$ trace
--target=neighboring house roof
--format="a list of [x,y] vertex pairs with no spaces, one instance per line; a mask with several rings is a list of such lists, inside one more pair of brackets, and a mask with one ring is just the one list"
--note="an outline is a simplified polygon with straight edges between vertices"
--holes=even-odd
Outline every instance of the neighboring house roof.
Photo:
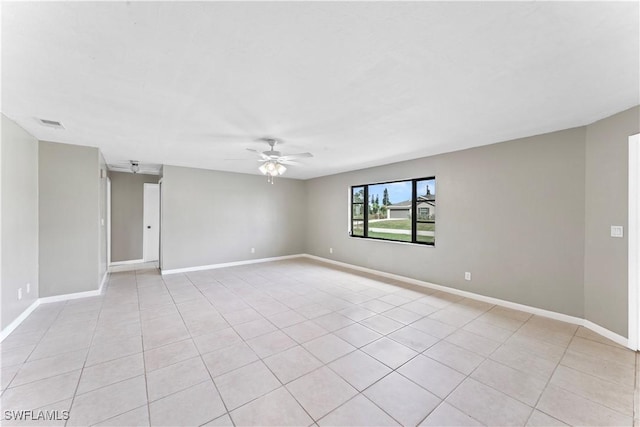
[[435,195],[431,194],[429,194],[425,196],[419,196],[418,199],[418,204],[426,204],[430,206],[434,206],[434,208],[436,203],[435,199]]
[[[387,206],[388,209],[396,210],[403,209],[411,209],[411,200],[401,202],[397,203]],[[419,196],[417,202],[420,203],[426,202],[431,205],[435,205],[435,194],[427,194],[429,195]]]
[[418,202],[428,202],[435,201],[435,194],[426,194],[428,195],[418,196]]
[[405,201],[389,205],[389,206],[386,207],[389,209],[406,209],[411,208],[411,200],[406,200],[408,201]]

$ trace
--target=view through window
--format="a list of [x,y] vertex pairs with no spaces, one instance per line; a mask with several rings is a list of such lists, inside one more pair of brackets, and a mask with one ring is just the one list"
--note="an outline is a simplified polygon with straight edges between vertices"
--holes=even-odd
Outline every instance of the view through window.
[[435,177],[417,179],[356,186],[351,187],[351,236],[396,241],[434,245],[435,241],[436,197],[436,184]]

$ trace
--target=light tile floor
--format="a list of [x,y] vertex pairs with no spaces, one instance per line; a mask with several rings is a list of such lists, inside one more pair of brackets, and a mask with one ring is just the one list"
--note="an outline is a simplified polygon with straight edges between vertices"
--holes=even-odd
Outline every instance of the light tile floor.
[[[111,274],[104,296],[40,305],[2,344],[2,416],[9,410],[71,410],[67,426],[86,425],[399,425],[633,425],[636,376],[636,354],[583,328],[444,293],[415,287],[306,260],[292,260],[160,277],[156,269],[123,267]],[[18,424],[65,425],[65,421],[38,421]],[[3,426],[15,423],[5,419]]]

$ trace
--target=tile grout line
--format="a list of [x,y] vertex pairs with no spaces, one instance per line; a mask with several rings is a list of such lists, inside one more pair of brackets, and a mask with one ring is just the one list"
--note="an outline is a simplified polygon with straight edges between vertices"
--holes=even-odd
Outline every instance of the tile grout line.
[[69,418],[65,422],[65,426],[68,426],[72,416],[74,404],[76,399],[80,383],[82,379],[87,360],[95,335],[97,328],[102,312],[104,304],[103,297],[106,293],[107,289],[109,286],[109,280],[106,281],[105,286],[103,291],[99,297],[100,299],[100,310],[96,321],[96,325],[94,326],[90,342],[86,352],[84,361],[82,365],[81,371],[76,386],[69,409]]
[[[328,415],[354,398],[358,395],[361,394],[366,398],[370,400],[363,392],[361,392],[352,385],[344,378],[338,373],[333,370],[329,365],[329,364],[334,362],[334,361],[346,356],[366,346],[383,338],[388,338],[399,344],[404,346],[404,344],[398,342],[387,336],[389,335],[396,331],[405,327],[410,326],[410,324],[405,324],[404,322],[398,322],[403,325],[400,328],[393,330],[386,334],[380,334],[379,332],[375,331],[373,331],[381,335],[380,337],[370,343],[368,343],[360,347],[355,347],[355,349],[347,354],[343,355],[336,359],[331,361],[331,362],[323,364],[323,365],[307,373],[302,375],[297,378],[300,378],[311,373],[316,371],[324,367],[326,367],[336,374],[337,375],[343,380],[357,391],[357,394],[351,398],[341,404],[337,407],[333,409],[328,413],[323,415],[320,419],[324,417]],[[380,361],[373,356],[365,352],[366,355],[370,357],[386,366],[391,369],[391,371],[383,376],[367,387],[368,388],[372,386],[383,379],[384,378],[394,372],[396,372],[401,375],[403,375],[396,371],[407,363],[408,363],[415,358],[422,354],[424,352],[416,352],[416,355],[412,357],[406,361],[396,368],[395,369],[387,365],[383,362]],[[410,300],[410,301],[397,306],[392,304],[389,304],[393,306],[392,307],[375,314],[375,315],[369,317],[380,316],[382,316],[388,319],[393,320],[397,322],[395,319],[392,319],[384,315],[385,312],[399,308],[400,308],[404,305],[413,301],[415,300]],[[411,322],[413,323],[427,317],[432,314],[441,310],[445,309],[450,306],[456,303],[457,302],[453,302],[449,304],[448,304],[433,312],[426,316],[421,316],[420,319],[415,320],[417,321]],[[479,317],[483,314],[489,310],[485,310],[476,316],[471,319],[466,323],[465,324],[469,323]],[[394,417],[387,413],[384,409],[380,407],[374,402],[372,402],[373,404],[393,419],[397,421]],[[361,326],[363,326],[368,329],[371,329],[364,325],[363,325],[359,322],[355,322],[351,324],[338,329],[336,331],[350,326],[357,323]],[[310,340],[310,341],[335,333],[335,331],[327,331],[328,333]],[[241,407],[249,403],[253,402],[253,401],[269,393],[265,393],[265,394],[254,399],[240,406]],[[417,383],[416,385],[433,395],[434,394]],[[304,346],[304,343],[300,343],[298,342],[297,344],[302,347],[306,349]],[[382,301],[378,298],[373,298],[368,301],[375,300]],[[334,313],[338,313],[337,311],[333,311],[328,314]],[[462,328],[457,326],[456,331]],[[241,368],[237,368],[235,369],[228,372],[231,372]],[[293,380],[287,383],[288,384],[296,380],[296,379]],[[316,421],[316,422],[320,420],[316,420],[312,417],[310,418]],[[306,409],[300,405],[305,411],[306,413]],[[391,295],[394,293],[389,293],[391,294],[387,294],[387,295]],[[416,350],[414,350],[408,347],[406,347],[414,351]],[[444,340],[444,338],[443,337],[440,341]],[[270,371],[270,369],[267,364],[267,367]],[[455,334],[455,331],[451,332]],[[278,354],[280,353],[274,353],[275,354],[273,355]],[[282,385],[286,388],[284,384]],[[296,401],[295,396],[293,396]],[[311,320],[313,319],[309,319],[307,320]],[[279,380],[279,378],[275,377]],[[435,397],[438,398],[438,396]],[[323,316],[318,316],[321,317]],[[436,319],[431,319],[434,320]],[[244,322],[247,323],[249,322]],[[267,334],[262,334],[265,335]],[[285,351],[287,350],[282,350]],[[428,413],[427,416],[429,415]]]
[[[489,358],[511,338],[517,334],[525,325],[535,318],[535,315],[532,314],[509,336],[501,346],[497,348],[488,356],[486,360],[491,360],[509,368],[515,369],[511,367],[498,361],[494,361],[494,360]],[[534,405],[530,405],[526,403],[522,402],[514,397],[509,396],[509,397],[530,407],[531,410],[525,422],[525,426],[529,421],[529,420],[536,409],[537,404],[545,389],[546,389],[546,385],[540,393]],[[484,385],[500,392],[502,392],[494,388],[482,382],[483,381],[476,380]],[[471,376],[477,369],[477,368],[469,375]],[[553,374],[552,373],[548,380],[548,382]],[[521,373],[523,371],[517,370]],[[558,360],[558,364],[560,363]],[[575,335],[575,330],[574,333]],[[507,393],[502,393],[505,394]]]
[[[600,377],[584,371],[575,367],[570,366],[562,364],[562,359],[559,364],[560,365],[565,368],[574,371],[591,378],[592,379],[600,381],[614,385],[620,387],[625,386],[629,386],[618,382],[613,380]],[[633,370],[635,374],[636,364],[634,362]],[[635,385],[636,381],[634,377],[634,385],[633,387],[635,391]],[[605,406],[607,405],[602,405]]]
[[[535,411],[543,395],[548,388],[555,373],[560,365],[562,360],[565,356],[572,341],[575,337],[579,327],[577,327],[574,331],[571,338],[568,343],[564,350],[562,355],[559,359],[557,363],[546,382],[545,386],[540,394],[533,407]],[[533,413],[532,411],[527,420],[527,423]],[[545,414],[551,416],[551,415],[541,411]],[[565,420],[559,420],[563,422]],[[552,416],[554,418],[558,418]]]
[[[453,369],[461,374],[466,375],[464,380],[463,380],[441,401],[445,402],[448,397],[456,390],[460,387],[460,386],[465,380],[470,378],[481,383],[481,384],[509,397],[514,400],[531,408],[532,410],[529,415],[528,420],[533,412],[536,408],[514,397],[509,395],[498,389],[481,381],[471,377],[476,370],[485,362],[488,360],[490,360],[503,366],[512,369],[523,372],[519,370],[495,360],[491,358],[491,354],[492,355],[500,348],[523,327],[532,319],[536,316],[531,314],[520,326],[511,333],[511,335],[494,350],[490,354],[486,356],[464,348],[460,347],[464,350],[469,351],[480,356],[484,358],[484,361],[474,368],[468,375],[461,372],[456,369],[449,366],[449,368]],[[450,402],[446,402],[450,405],[464,413],[468,416],[475,419],[475,418],[465,412],[460,408],[457,407]],[[482,314],[474,319],[457,329],[459,330],[461,329],[472,321],[482,316]],[[498,306],[494,304],[489,310],[485,311],[485,313]],[[421,353],[422,354],[427,357],[432,358],[424,354],[428,349]],[[450,344],[459,347],[458,345],[446,341]],[[497,342],[488,338],[480,336],[480,337],[488,339],[492,341]],[[446,340],[446,336],[440,340],[442,341]],[[434,360],[439,363],[443,363],[435,359],[431,360]],[[545,389],[543,389],[539,397],[541,396]],[[452,332],[449,336],[456,332]],[[421,421],[423,423],[426,418]],[[473,334],[473,332],[466,331],[468,332]]]
[[[54,318],[49,324],[45,331],[34,346],[34,348],[30,351],[28,356],[25,359],[20,365],[20,368],[16,372],[11,380],[3,392],[3,393],[10,388],[13,382],[20,372],[26,363],[30,362],[29,359],[33,353],[40,344],[44,339],[44,338],[60,315],[66,305],[67,305],[68,301],[65,301],[61,308],[58,312],[54,317]],[[28,383],[18,385],[17,387],[28,384],[38,380],[35,380]],[[29,315],[29,317],[36,312],[35,311]],[[13,330],[12,334],[15,332]],[[50,377],[46,377],[45,379]]]
[[147,404],[146,403],[148,422],[151,426],[151,417],[149,395],[149,391],[147,375],[146,364],[145,352],[144,341],[144,334],[143,329],[142,312],[140,304],[140,294],[138,284],[138,274],[136,269],[134,274],[136,291],[138,306],[138,318],[140,322],[140,333],[142,354],[143,366],[143,370],[145,381],[145,389]]
[[[234,330],[234,331],[243,341],[243,343],[249,347],[254,353],[258,358],[258,359],[274,377],[279,382],[280,382],[282,388],[284,388],[289,395],[296,401],[303,410],[309,417],[311,420],[315,422],[315,420],[300,403],[291,393],[286,386],[271,369],[264,361],[264,358],[256,354],[255,352],[239,333],[235,330],[231,324],[227,322],[228,323],[230,328]],[[216,391],[217,390],[224,405],[225,405],[225,409],[227,410],[227,414],[231,420],[231,421],[235,426],[235,422],[231,416],[231,412],[228,409],[224,400],[218,389],[212,374],[209,370],[208,366],[204,362],[204,359],[203,362],[207,370],[208,371],[212,381],[216,387]],[[244,403],[236,408],[232,409],[234,411],[259,399],[276,390],[277,390],[277,388],[273,390],[271,390],[253,399]],[[252,362],[250,363],[242,366],[231,370],[220,375],[221,376],[237,370],[256,362]],[[261,317],[269,322],[274,326],[275,326],[277,331],[281,331],[281,329],[276,325],[271,322],[264,316],[260,313],[258,312],[261,316]],[[290,347],[280,352],[267,356],[268,357],[278,354],[279,354],[293,347]],[[301,346],[301,344],[297,342],[290,337],[296,344],[297,346]],[[268,333],[264,334],[252,338],[257,338],[261,336],[265,335],[272,332],[266,332]],[[250,307],[255,310],[255,307],[254,307],[249,304]],[[228,348],[234,345],[231,345],[224,348]],[[247,321],[249,322],[245,322],[243,323],[248,323],[252,321]],[[188,276],[187,278],[191,281],[191,280]],[[217,417],[213,419],[217,419],[219,417]]]
[[[287,392],[307,415],[312,420],[312,424],[318,422],[308,411],[286,386],[279,377],[275,374],[264,360],[265,359],[259,359],[263,364],[276,379],[280,383],[282,388]],[[243,406],[244,406],[262,397],[278,389],[276,389],[268,392],[263,395],[244,404],[233,410],[236,410]],[[287,384],[289,384],[307,374],[304,374],[299,377],[288,382]]]
[[[131,356],[132,355],[127,355],[122,357],[114,359],[107,360],[90,366],[86,366],[86,355],[84,365],[80,368],[55,374],[56,375],[49,376],[28,382],[15,387],[16,388],[28,385],[43,380],[54,378],[58,376],[65,375],[78,370],[82,371],[86,368],[92,368],[99,365],[111,362],[118,359]],[[125,378],[127,379],[120,380],[110,384],[104,385],[99,387],[80,394],[81,395],[87,394],[87,393],[102,389],[111,385],[119,383],[131,378]],[[74,352],[79,352],[86,349],[82,349],[74,350],[70,352],[66,352],[47,357],[46,358],[36,359],[36,361],[44,360],[44,359],[56,357]],[[86,348],[87,352],[87,356],[91,348],[91,343],[90,346]],[[95,335],[95,330],[92,334],[92,336]],[[74,391],[74,398],[77,394]],[[80,379],[79,377],[78,383],[79,385]],[[56,403],[61,401],[57,401]]]
[[[345,378],[329,366],[329,363],[325,364],[326,367],[336,374],[359,392],[354,396],[341,404],[337,407],[333,409],[328,413],[324,415],[321,419],[332,413],[359,395],[361,395],[368,400],[384,413],[388,415],[392,419],[402,425],[402,422],[397,419],[386,411],[385,409],[381,407],[375,402],[370,399],[370,398],[363,392],[372,387],[387,377],[394,373],[395,373],[410,381],[422,389],[439,399],[440,397],[436,395],[431,391],[427,389],[401,374],[398,370],[413,360],[417,358],[421,355],[423,355],[423,353],[426,349],[421,352],[416,351],[409,347],[404,345],[389,337],[389,335],[397,331],[406,327],[410,326],[410,324],[403,324],[403,326],[397,329],[393,330],[386,334],[382,334],[378,331],[374,331],[382,336],[375,340],[360,347],[355,350],[332,361],[330,363],[333,363],[334,361],[353,353],[359,350],[364,352],[368,356],[377,361],[383,365],[391,370],[386,374],[369,385],[363,390],[361,391],[356,388]],[[405,361],[395,368],[388,365],[374,356],[361,349],[384,338],[389,339],[403,346],[408,348],[417,354]],[[422,422],[445,400],[441,399],[441,402],[420,421]],[[386,318],[383,313],[392,310],[396,308],[400,308],[402,306],[396,306],[375,315],[381,315]],[[411,323],[414,323],[429,316],[422,316],[421,318]],[[444,338],[440,338],[438,342],[444,341]],[[367,327],[359,322],[355,322],[362,326]],[[374,298],[377,300],[379,298]],[[436,344],[435,342],[432,346]]]
[[[465,378],[448,393],[441,401],[439,405],[435,408],[421,420],[418,424],[423,423],[429,416],[434,411],[445,402],[471,418],[484,424],[460,408],[457,407],[450,402],[447,402],[447,400],[467,379],[471,378],[471,375],[487,360],[489,360],[490,356],[501,347],[504,343],[501,344],[487,356],[481,355],[477,353],[470,350],[465,349],[447,341],[450,344],[463,349],[469,351],[482,357],[485,359],[468,374],[465,374],[452,367],[445,364],[424,354],[428,349],[427,349],[420,353],[422,355],[430,359],[442,364],[459,373],[465,375]],[[480,317],[487,312],[493,309],[496,305],[491,305],[493,306],[481,314],[457,329],[456,331],[461,330],[465,326]],[[517,332],[526,322],[525,320],[522,325],[511,334],[507,340]],[[455,331],[439,340],[439,342],[445,341],[448,336],[452,335]],[[485,384],[481,382],[484,385],[488,387],[493,388]],[[415,383],[412,379],[408,378],[411,381]],[[503,394],[507,394],[500,392]],[[436,345],[437,343],[433,344]]]
[[[353,399],[358,395],[362,395],[382,411],[393,419],[401,425],[403,424],[390,414],[383,408],[376,403],[371,400],[364,392],[365,391],[381,381],[393,373],[396,373],[404,378],[405,378],[432,395],[441,400],[440,403],[422,419],[419,424],[425,420],[435,409],[443,403],[446,399],[458,386],[455,387],[446,397],[442,399],[431,391],[407,377],[402,374],[398,370],[415,359],[422,355],[422,356],[429,357],[423,353],[438,343],[443,341],[449,336],[459,330],[464,326],[479,317],[487,311],[489,311],[491,308],[479,314],[475,317],[460,327],[456,327],[456,330],[442,338],[435,337],[433,338],[438,338],[438,341],[421,352],[413,350],[413,349],[399,342],[388,336],[399,330],[409,326],[413,323],[417,322],[423,319],[428,317],[432,314],[446,308],[456,303],[452,303],[443,307],[439,310],[433,312],[426,316],[423,316],[415,321],[409,324],[404,324],[402,321],[403,326],[386,334],[381,334],[381,337],[363,346],[356,349],[355,351],[360,350],[361,348],[380,340],[383,338],[387,338],[393,340],[393,341],[410,349],[417,353],[417,354],[407,360],[395,368],[387,365],[383,362],[377,359],[376,357],[365,352],[364,353],[386,366],[392,370],[386,374],[382,377],[377,380],[362,391],[357,390],[358,394],[350,399],[346,402],[344,402],[336,408],[331,411],[323,416],[324,417],[328,415],[344,405],[349,401]],[[351,385],[348,380],[341,376],[340,373],[334,371],[327,363],[326,366],[334,372],[344,380]],[[396,308],[401,308],[402,305],[389,309],[377,314],[378,315],[382,315],[385,317],[383,313],[392,310]],[[435,319],[431,319],[431,320],[439,321]],[[428,333],[420,331],[428,335]],[[464,380],[460,382],[460,384],[465,381]],[[436,360],[437,363],[442,363],[440,362]],[[367,327],[361,324],[359,325]],[[433,361],[434,359],[429,358]],[[444,323],[443,321],[439,323]],[[452,324],[448,326],[453,326]],[[456,344],[450,343],[452,345]],[[457,373],[458,371],[454,369]],[[374,331],[378,333],[380,332]],[[354,352],[350,352],[350,354]]]
[[[24,361],[20,364],[18,370],[15,372],[10,381],[1,393],[0,395],[4,397],[6,393],[11,388],[11,385],[22,369],[25,364],[29,362],[29,358],[33,353],[38,346],[43,340],[47,333],[51,328],[62,312],[66,306],[68,301],[65,301],[61,306],[60,310],[56,313],[53,320],[49,324],[42,335],[38,340],[31,351]],[[13,387],[14,388],[24,386],[38,381],[56,377],[54,376],[42,378],[37,380],[32,381]],[[67,399],[63,399],[63,400],[46,404],[46,405],[55,404],[63,401]],[[70,372],[74,370],[62,373],[60,375],[68,374]]]
[[[141,352],[143,363],[143,374],[127,378],[108,384],[102,386],[82,394],[90,393],[104,388],[127,381],[140,376],[145,376],[145,393],[146,391],[146,375],[144,355],[144,347],[142,344],[142,352]],[[147,405],[147,413],[148,411],[148,392],[147,394],[147,403],[143,405],[113,415],[105,419],[97,421],[91,425],[95,425],[112,419]],[[92,365],[90,367],[98,366],[105,363],[113,362],[113,361],[138,354],[139,353],[132,353],[134,354],[127,355]],[[132,271],[134,276],[134,280],[136,288],[136,295],[138,295],[137,282],[137,270],[128,270],[124,272]],[[110,281],[108,281],[104,292],[100,297],[104,297]],[[139,295],[138,297],[138,313],[140,317]],[[104,301],[103,299],[101,309],[101,314],[104,306]],[[143,345],[142,330],[140,336]],[[96,329],[97,331],[97,324]]]
[[[566,349],[552,374],[561,366],[589,377],[597,380],[602,381],[617,386],[621,386],[618,383],[605,379],[596,376],[578,369],[562,364],[562,360],[566,354],[569,350],[567,345]],[[570,390],[565,388],[561,386],[556,386],[560,388],[565,391],[588,401],[601,406],[619,414],[623,416],[628,417],[629,415],[622,412],[618,409],[610,407],[609,405],[602,402],[599,402]],[[549,385],[552,377],[550,377],[547,385]],[[633,408],[632,411],[632,418],[635,413]],[[575,334],[572,339],[576,337]],[[544,391],[547,387],[546,385]],[[635,403],[633,406],[635,407]]]
[[[225,411],[225,413],[213,418],[212,420],[207,421],[202,424],[205,424],[227,414],[233,425],[235,426],[235,423],[231,417],[229,410],[226,403],[223,398],[217,385],[200,351],[195,343],[193,336],[185,321],[181,311],[178,308],[172,295],[170,295],[186,329],[198,352],[198,356],[201,362],[205,368],[222,404]],[[185,276],[190,283],[205,297],[211,306],[215,309],[211,303],[197,286],[193,282],[189,276],[186,273]],[[162,281],[166,288],[166,284],[162,278]]]
[[[332,409],[329,413],[325,414],[317,420],[312,416],[308,413],[307,409],[303,406],[289,390],[286,386],[286,384],[290,384],[298,379],[311,373],[319,370],[325,367],[329,369],[336,374],[342,379],[345,381],[358,392],[356,394],[353,398],[359,394],[363,394],[361,392],[354,387],[347,381],[343,378],[341,376],[328,366],[330,364],[322,362],[318,359],[322,364],[322,365],[304,374],[297,378],[293,379],[285,384],[284,384],[264,361],[264,358],[263,358],[258,355],[257,355],[259,360],[260,360],[263,364],[272,374],[280,383],[281,385],[293,399],[294,399],[310,418],[310,419],[316,423],[322,418],[337,409],[337,408]],[[275,390],[271,390],[251,400],[244,403],[238,407],[233,409],[234,411],[259,399],[274,391]],[[309,342],[314,340],[315,339],[321,338],[330,334],[334,334],[332,333],[336,331],[329,331],[325,330],[327,333],[315,338],[305,342]],[[231,370],[220,375],[225,375],[231,372],[235,371],[251,364],[251,363],[248,364]],[[301,343],[294,340],[294,342],[296,342],[296,346],[299,346],[308,351],[304,346],[304,344],[305,343]],[[273,354],[272,354],[267,357],[270,357],[276,355],[288,350],[289,348]],[[340,357],[343,357],[354,352],[358,350],[358,348],[354,348],[354,350]],[[250,339],[253,339],[262,336],[272,332],[268,332],[266,333]],[[247,341],[240,335],[240,338],[248,345]],[[277,328],[277,330],[281,331],[283,330],[276,325],[273,325]],[[260,313],[259,313],[265,320],[270,321]],[[237,333],[233,327],[233,325],[230,325],[233,330]],[[254,309],[256,308],[250,304],[249,305]],[[294,311],[296,310],[289,307],[289,309]],[[332,311],[332,312],[328,314],[335,313],[336,313],[336,311]],[[342,402],[344,403],[338,406],[338,407],[342,406],[342,405],[347,402]],[[313,357],[317,359],[317,357],[316,356],[312,354]],[[245,322],[243,323],[248,323],[252,321],[247,321],[249,322]],[[352,325],[348,325],[344,327],[347,327]],[[306,321],[311,320],[313,319],[307,319],[308,320]],[[304,321],[302,322],[298,322],[300,323],[304,323]],[[347,401],[351,400],[352,399],[348,399]],[[383,336],[381,338],[385,336],[383,334]],[[232,422],[234,422],[233,420],[232,418]],[[241,296],[238,297],[242,298]],[[330,363],[333,362],[332,360]],[[318,316],[321,317],[323,316]]]

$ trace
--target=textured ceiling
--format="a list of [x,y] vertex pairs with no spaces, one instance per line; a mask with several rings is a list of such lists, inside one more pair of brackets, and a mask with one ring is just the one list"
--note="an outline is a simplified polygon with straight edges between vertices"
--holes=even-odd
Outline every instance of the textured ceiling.
[[[257,165],[245,148],[268,149],[255,138],[269,136],[284,139],[283,153],[310,151],[316,156],[288,169],[287,176],[304,179],[588,124],[639,103],[639,2],[312,2],[226,2],[119,2],[115,3],[57,2],[48,3],[2,2],[2,112],[39,139],[100,147],[109,164],[131,160],[258,174]],[[62,121],[65,131],[42,126],[34,118]]]

